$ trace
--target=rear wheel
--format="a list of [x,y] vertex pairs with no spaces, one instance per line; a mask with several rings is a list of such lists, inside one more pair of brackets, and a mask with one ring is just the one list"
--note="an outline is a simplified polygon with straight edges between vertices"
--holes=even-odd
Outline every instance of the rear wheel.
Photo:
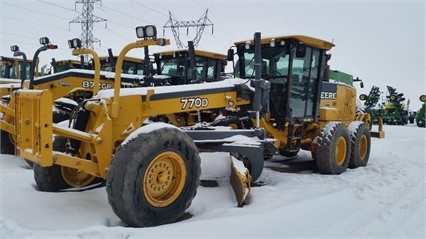
[[331,122],[326,125],[322,129],[320,134],[317,139],[315,154],[316,161],[318,168],[321,173],[328,174],[340,174],[346,171],[348,166],[351,153],[349,133],[348,129],[342,123],[338,122]]
[[362,166],[366,166],[368,162],[370,153],[371,139],[370,133],[365,123],[358,121],[354,121],[348,126],[351,140],[351,157],[349,163],[349,168],[356,168]]
[[[107,188],[108,199],[114,213],[130,226],[139,227],[154,226],[174,222],[179,219],[190,205],[196,194],[201,171],[199,154],[196,146],[189,136],[177,128],[167,127],[154,129],[138,135],[117,149],[108,171]],[[150,127],[157,124],[151,124],[142,128]]]
[[[53,165],[49,167],[41,167],[38,163],[33,165],[34,176],[38,189],[38,190],[48,192],[56,192],[64,189],[82,187],[101,182],[101,179],[83,172],[83,171],[58,165]],[[53,142],[53,150],[63,152],[65,152],[65,147],[67,139],[59,136],[56,136]]]

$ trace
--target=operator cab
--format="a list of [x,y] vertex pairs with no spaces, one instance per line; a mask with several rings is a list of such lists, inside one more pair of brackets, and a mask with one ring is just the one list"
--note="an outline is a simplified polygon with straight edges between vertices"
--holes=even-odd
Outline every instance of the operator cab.
[[166,84],[175,85],[190,84],[192,83],[222,81],[221,75],[224,71],[224,68],[226,64],[226,56],[221,54],[198,50],[194,50],[195,58],[195,67],[197,75],[197,79],[191,79],[190,56],[189,50],[177,50],[175,51],[171,51],[161,52],[153,54],[157,68],[157,74],[168,77]]
[[[13,79],[20,79],[21,68],[23,64],[23,59],[19,58],[15,58],[9,57],[0,56],[0,78]],[[25,70],[25,74],[27,75],[23,78],[27,78],[29,77],[29,73],[32,66],[32,60],[27,60],[27,64]]]
[[[265,38],[261,40],[261,56],[262,60],[261,73],[262,78],[271,82],[270,97],[270,120],[273,126],[279,129],[284,129],[286,122],[316,122],[319,109],[320,94],[322,81],[324,80],[324,71],[326,63],[326,51],[331,49],[334,45],[332,43],[310,37],[297,35],[271,38]],[[235,42],[239,59],[237,63],[235,72],[236,76],[245,79],[254,78],[254,46],[253,41]]]

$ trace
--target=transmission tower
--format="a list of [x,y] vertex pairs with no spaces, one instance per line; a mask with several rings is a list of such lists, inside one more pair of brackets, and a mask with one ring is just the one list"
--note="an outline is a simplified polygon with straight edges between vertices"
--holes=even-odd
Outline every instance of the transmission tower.
[[195,48],[198,44],[201,38],[203,33],[206,26],[212,26],[212,35],[213,33],[213,23],[209,20],[207,16],[208,12],[208,8],[197,21],[179,21],[172,17],[172,15],[170,11],[169,12],[169,18],[165,25],[163,27],[163,36],[164,34],[164,28],[171,28],[178,48],[187,48],[187,45],[182,42],[180,38],[180,28],[186,28],[186,34],[188,37],[189,33],[189,28],[192,27],[196,27],[196,32],[195,36],[192,40]]
[[81,14],[73,20],[68,23],[81,23],[81,27],[82,31],[80,39],[81,39],[83,47],[93,49],[93,43],[96,42],[100,42],[100,40],[93,36],[93,24],[96,22],[101,22],[106,21],[108,20],[93,15],[94,6],[95,2],[99,2],[102,0],[78,0],[75,4],[81,3],[83,4],[83,8]]

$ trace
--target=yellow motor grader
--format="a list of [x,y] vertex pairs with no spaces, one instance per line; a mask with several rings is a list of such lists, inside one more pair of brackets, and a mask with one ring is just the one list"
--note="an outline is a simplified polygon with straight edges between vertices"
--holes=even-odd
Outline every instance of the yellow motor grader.
[[[16,129],[19,155],[34,162],[34,176],[38,189],[42,191],[59,191],[67,188],[88,185],[98,178],[106,179],[106,187],[109,202],[114,212],[128,225],[138,227],[159,225],[174,222],[182,216],[195,197],[200,178],[200,151],[207,150],[230,152],[243,161],[232,160],[236,164],[241,162],[250,173],[234,166],[231,177],[239,203],[243,203],[251,182],[257,181],[262,172],[265,158],[278,154],[292,154],[302,149],[311,151],[321,173],[340,174],[350,167],[366,166],[371,148],[370,131],[364,122],[354,121],[356,91],[353,87],[337,84],[327,99],[321,99],[321,91],[324,78],[326,52],[333,47],[332,43],[306,36],[286,36],[262,39],[257,32],[253,40],[235,43],[239,58],[238,73],[240,77],[199,84],[134,88],[120,88],[122,61],[129,50],[143,47],[142,41],[150,40],[164,46],[166,39],[155,38],[155,30],[137,27],[137,36],[145,39],[127,45],[122,49],[116,63],[114,88],[100,91],[94,97],[84,100],[75,111],[71,127],[65,127],[52,122],[52,93],[48,90],[19,90],[14,92],[17,122]],[[147,118],[157,115],[213,109],[224,108],[228,118],[223,121],[228,123],[249,117],[253,126],[242,129],[215,126],[221,123],[203,124],[184,128],[162,123],[145,124]],[[321,100],[330,100],[328,106],[320,107]],[[79,50],[79,44],[72,45]],[[57,135],[53,141],[52,134]]]
[[[45,75],[35,79],[37,67],[30,68],[28,80],[24,76],[20,81],[21,83],[12,90],[20,88],[33,89],[46,89],[52,92],[52,98],[51,107],[54,107],[53,118],[53,122],[57,123],[69,119],[69,116],[73,109],[83,100],[90,97],[101,89],[107,89],[112,88],[114,76],[112,72],[101,71],[101,67],[104,70],[111,69],[106,66],[110,64],[105,57],[101,58],[92,49],[80,48],[73,51],[72,54],[76,56],[86,54],[90,54],[92,57],[91,63],[95,70],[87,70],[83,62],[73,61],[64,61],[56,62],[53,58],[54,74]],[[2,97],[3,104],[0,107],[1,116],[0,120],[1,138],[1,154],[15,154],[15,107],[15,98],[9,96],[12,89],[9,89]],[[132,74],[123,74],[121,82],[121,87],[130,87],[141,86],[141,79],[143,75]],[[49,49],[56,49],[57,45],[51,44],[47,36],[39,39],[42,46],[35,52],[33,59],[37,59],[40,53]],[[123,63],[126,67],[141,67],[141,59],[126,57]],[[23,63],[27,62],[25,54],[19,50],[18,46],[12,46],[11,48],[15,55],[24,55]],[[153,45],[157,45],[156,41],[146,40],[142,44],[147,47]]]

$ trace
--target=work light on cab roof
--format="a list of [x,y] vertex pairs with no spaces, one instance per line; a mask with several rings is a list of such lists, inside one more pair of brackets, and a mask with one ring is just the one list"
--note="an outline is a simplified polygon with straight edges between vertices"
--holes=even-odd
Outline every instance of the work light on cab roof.
[[39,39],[39,43],[42,45],[47,47],[47,49],[56,49],[58,48],[57,45],[51,44],[50,41],[48,37],[42,37]]
[[157,31],[155,26],[153,25],[149,25],[145,26],[140,26],[136,27],[136,34],[138,38],[148,39],[152,38],[155,39],[157,35]]
[[43,37],[39,39],[40,44],[42,45],[46,45],[50,43],[50,41],[48,37]]
[[18,52],[19,50],[19,46],[15,45],[12,45],[10,48],[12,52]]
[[23,56],[24,54],[24,53],[20,51],[19,46],[15,45],[12,45],[10,48],[13,53],[13,56],[17,57],[18,56]]
[[68,40],[68,44],[70,49],[76,49],[81,48],[82,44],[80,39],[78,38],[73,38],[75,39]]

